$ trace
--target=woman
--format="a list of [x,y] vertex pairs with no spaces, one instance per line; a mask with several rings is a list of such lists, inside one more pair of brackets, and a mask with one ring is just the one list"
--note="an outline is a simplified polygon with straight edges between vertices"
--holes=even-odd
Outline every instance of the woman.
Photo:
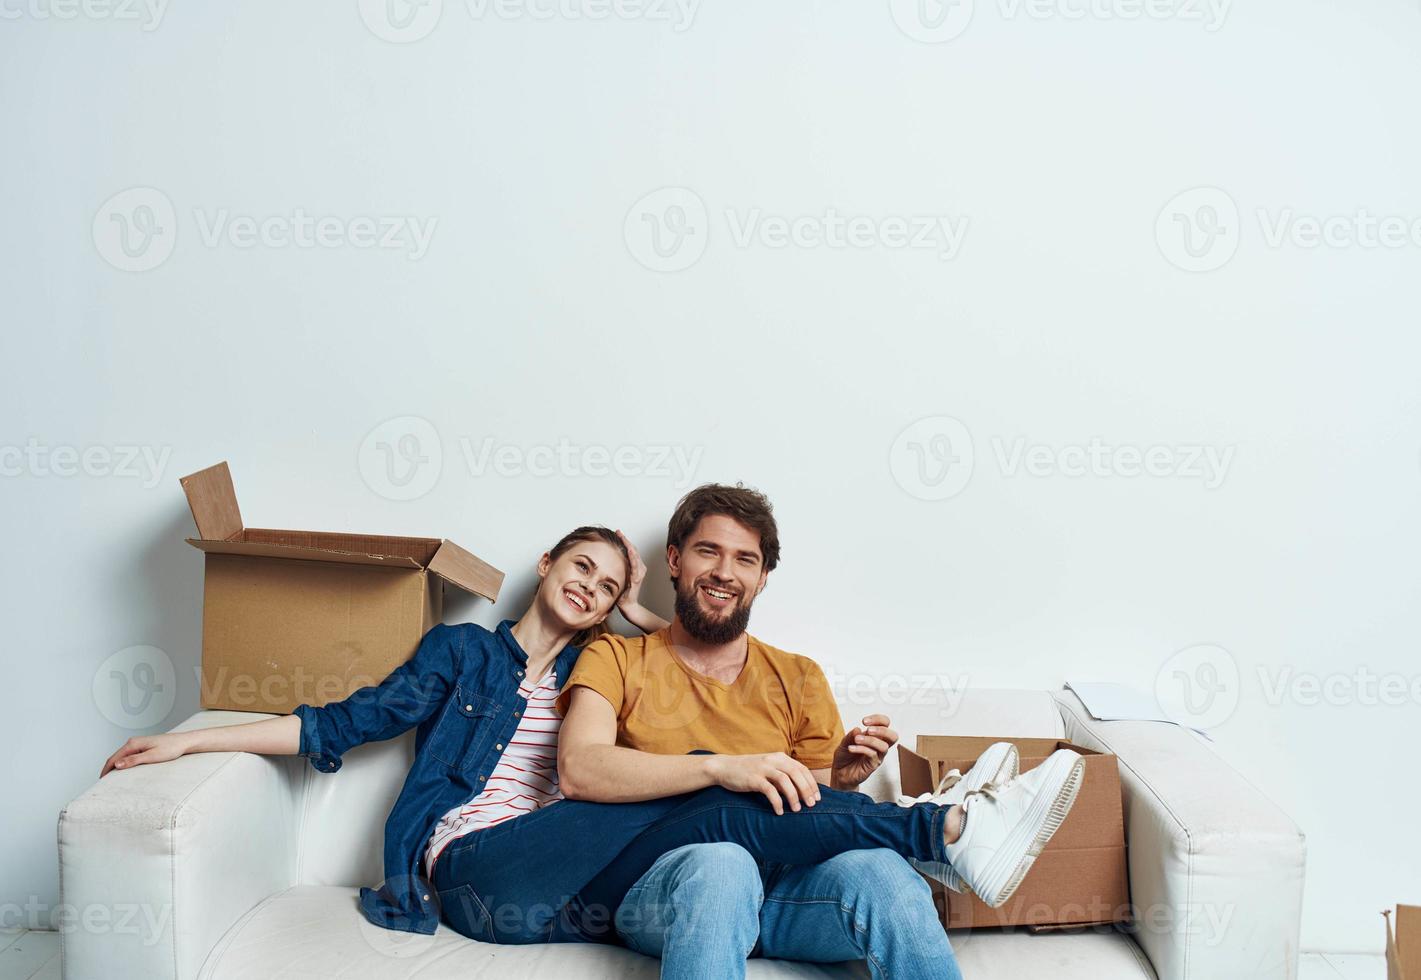
[[192,752],[227,751],[306,756],[319,772],[337,772],[345,751],[364,742],[388,739],[416,727],[415,760],[386,823],[384,851],[385,880],[379,889],[361,889],[361,910],[369,920],[387,928],[434,933],[440,913],[427,879],[442,851],[463,839],[557,800],[556,720],[548,709],[559,685],[568,678],[581,646],[599,632],[614,606],[638,627],[655,631],[665,624],[635,601],[644,566],[633,581],[633,555],[624,536],[601,526],[586,526],[567,534],[538,561],[539,586],[530,606],[517,621],[504,621],[492,632],[474,624],[437,625],[425,635],[414,655],[377,686],[362,688],[341,701],[320,707],[298,705],[292,715],[239,725],[131,738],[106,761],[101,773],[168,761]]
[[413,657],[380,683],[320,708],[299,704],[292,715],[248,724],[132,738],[109,758],[101,773],[169,760],[194,751],[233,751],[306,756],[319,772],[337,772],[343,752],[365,742],[388,739],[416,727],[414,763],[385,825],[384,880],[378,889],[361,888],[359,905],[368,920],[388,928],[433,934],[440,919],[471,939],[508,943],[613,940],[611,920],[625,893],[658,856],[688,843],[730,840],[762,861],[811,865],[848,850],[876,847],[894,848],[933,877],[959,887],[948,863],[966,840],[963,802],[991,798],[1016,776],[1016,750],[1000,742],[954,788],[905,808],[826,788],[812,805],[778,817],[764,796],[711,789],[659,800],[613,804],[566,800],[557,792],[556,743],[560,720],[552,704],[585,642],[602,629],[613,607],[648,633],[666,624],[636,601],[645,568],[625,537],[602,527],[581,527],[566,535],[538,561],[539,587],[525,615],[489,631],[473,624],[438,625],[427,633]]

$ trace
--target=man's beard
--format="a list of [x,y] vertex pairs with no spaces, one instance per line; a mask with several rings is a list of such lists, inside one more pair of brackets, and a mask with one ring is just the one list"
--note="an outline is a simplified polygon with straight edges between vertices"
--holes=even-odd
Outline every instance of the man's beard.
[[[750,616],[751,602],[745,601],[737,602],[735,609],[723,618],[713,618],[706,615],[700,607],[697,595],[697,587],[694,583],[684,590],[678,580],[676,589],[675,610],[676,616],[686,630],[694,639],[707,644],[726,644],[736,639],[746,630]],[[740,599],[745,600],[742,593]]]

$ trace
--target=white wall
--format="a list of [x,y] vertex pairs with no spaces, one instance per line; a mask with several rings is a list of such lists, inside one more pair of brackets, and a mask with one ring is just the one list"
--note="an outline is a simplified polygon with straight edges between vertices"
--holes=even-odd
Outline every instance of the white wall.
[[[1373,705],[1357,670],[1415,684],[1421,472],[1415,272],[1421,246],[1268,244],[1280,219],[1421,215],[1416,4],[1258,1],[1211,8],[1103,0],[1048,9],[981,0],[960,35],[934,44],[910,3],[704,4],[687,26],[674,7],[578,18],[444,1],[441,19],[394,40],[380,4],[172,4],[155,13],[0,0],[0,211],[6,383],[0,391],[6,641],[0,902],[10,919],[57,902],[54,820],[124,737],[106,658],[135,644],[160,647],[177,666],[173,706],[151,732],[195,708],[202,566],[177,477],[227,458],[250,524],[450,535],[511,571],[506,601],[454,610],[489,624],[526,591],[535,554],[576,521],[623,525],[653,551],[683,482],[648,465],[662,446],[696,459],[690,480],[745,479],[772,494],[783,524],[785,561],[756,610],[756,632],[847,673],[951,676],[981,686],[1057,687],[1067,676],[1114,678],[1166,693],[1187,647],[1186,671],[1223,668],[1221,697],[1208,704],[1218,749],[1294,816],[1310,837],[1305,948],[1378,949],[1381,907],[1421,897],[1408,743],[1415,745],[1421,691]],[[237,247],[222,220],[296,215],[436,221],[423,255],[371,246]],[[960,248],[771,246],[747,221],[818,216],[966,220]],[[1187,465],[1192,446],[1231,456],[1218,487],[1198,476],[1034,475],[1000,465],[1016,446],[1085,447],[1168,447],[1162,465]],[[633,447],[629,476],[472,473],[459,446],[516,446]],[[421,497],[394,501],[367,433],[409,415],[429,421],[443,451],[443,469]],[[55,475],[27,448],[139,446],[166,457],[154,478]],[[1224,231],[1193,273],[1174,215],[1222,201]],[[665,218],[680,204],[694,233],[658,273],[642,212]],[[955,432],[956,467],[917,483],[914,453]],[[147,205],[163,232],[125,259],[113,213],[143,222]],[[1303,673],[1332,678],[1331,704],[1272,687]],[[564,10],[597,13],[599,0],[562,0]]]

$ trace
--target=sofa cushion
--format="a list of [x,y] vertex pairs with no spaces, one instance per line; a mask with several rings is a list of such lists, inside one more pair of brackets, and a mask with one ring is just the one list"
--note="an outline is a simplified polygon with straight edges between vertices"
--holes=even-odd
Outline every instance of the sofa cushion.
[[[213,949],[200,974],[200,980],[270,980],[273,976],[308,980],[382,980],[399,977],[517,980],[521,978],[604,976],[657,980],[660,962],[617,947],[568,944],[533,946],[496,946],[468,940],[442,924],[433,936],[394,932],[369,924],[358,911],[356,888],[302,885],[274,894],[240,919]],[[1050,977],[1054,980],[1153,980],[1155,975],[1132,939],[1120,934],[1039,935],[975,932],[952,935],[965,978]],[[851,978],[865,980],[868,975],[862,963],[821,965],[757,959],[750,961],[748,977]]]

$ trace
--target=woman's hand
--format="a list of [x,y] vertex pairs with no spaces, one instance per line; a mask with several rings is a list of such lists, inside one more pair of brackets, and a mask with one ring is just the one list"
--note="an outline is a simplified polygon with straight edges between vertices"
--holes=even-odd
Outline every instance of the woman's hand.
[[616,604],[624,619],[648,635],[664,628],[670,624],[639,603],[638,599],[640,589],[648,569],[630,539],[619,529],[617,533],[627,550],[631,563],[628,586]]
[[127,769],[139,765],[170,761],[184,755],[188,748],[186,733],[167,733],[154,735],[131,737],[107,760],[100,774],[100,779],[114,769]]
[[617,604],[619,609],[625,613],[627,609],[639,606],[639,593],[647,570],[646,566],[639,553],[628,537],[619,529],[617,534],[627,551],[631,564],[629,571],[629,582]]

